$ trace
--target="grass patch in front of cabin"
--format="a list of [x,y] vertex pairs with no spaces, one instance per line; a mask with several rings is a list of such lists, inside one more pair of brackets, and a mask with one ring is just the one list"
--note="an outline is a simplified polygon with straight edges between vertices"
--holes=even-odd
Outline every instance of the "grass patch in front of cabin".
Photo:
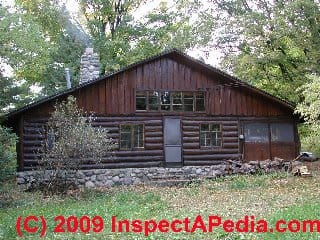
[[[169,220],[189,218],[193,219],[200,214],[206,221],[207,215],[219,215],[223,220],[230,219],[234,220],[243,219],[245,215],[254,216],[256,220],[261,219],[267,219],[270,226],[274,226],[276,220],[281,219],[291,220],[296,219],[302,220],[319,218],[320,212],[319,198],[320,176],[315,173],[313,178],[297,178],[286,174],[247,175],[240,175],[230,176],[182,186],[168,187],[142,186],[114,187],[103,191],[97,190],[87,190],[82,192],[75,197],[64,197],[58,196],[44,197],[39,193],[31,193],[20,191],[13,182],[7,182],[1,186],[0,201],[1,208],[0,213],[0,239],[16,239],[15,223],[18,216],[37,215],[43,215],[47,220],[49,229],[47,235],[48,239],[146,239],[143,234],[135,233],[111,233],[111,216],[115,215],[119,219],[134,219],[149,220],[154,219],[158,220],[165,219]],[[220,228],[216,228],[213,233],[203,233],[199,230],[192,234],[188,233],[158,233],[150,234],[147,239],[319,239],[319,233],[226,233]],[[98,215],[104,219],[104,231],[98,234],[92,233],[87,234],[79,233],[70,234],[65,233],[53,234],[55,224],[53,218],[58,215],[68,216],[73,215],[79,217],[86,215],[92,217]],[[35,239],[33,235],[29,235],[21,239]]]

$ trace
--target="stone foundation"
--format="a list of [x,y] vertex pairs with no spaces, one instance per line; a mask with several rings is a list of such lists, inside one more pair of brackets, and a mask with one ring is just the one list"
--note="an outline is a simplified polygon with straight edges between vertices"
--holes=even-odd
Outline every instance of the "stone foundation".
[[[76,184],[80,187],[94,188],[95,187],[109,187],[117,185],[148,184],[156,184],[167,185],[171,183],[175,183],[193,181],[197,180],[210,179],[222,176],[234,174],[246,174],[265,173],[288,170],[291,167],[289,162],[285,162],[279,158],[273,161],[252,161],[248,163],[244,163],[237,161],[228,161],[224,164],[207,166],[186,166],[178,168],[166,168],[162,167],[142,168],[107,169],[81,170],[75,173],[70,173],[68,178],[76,179]],[[17,172],[17,184],[29,184],[35,181],[40,172],[37,171]],[[48,170],[46,174],[51,174]],[[299,164],[297,161],[295,165]]]

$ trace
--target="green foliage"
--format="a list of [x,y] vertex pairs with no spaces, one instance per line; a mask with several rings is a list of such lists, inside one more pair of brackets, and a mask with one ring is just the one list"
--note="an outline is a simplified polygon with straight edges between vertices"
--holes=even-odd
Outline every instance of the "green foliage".
[[93,117],[84,117],[85,114],[78,108],[74,97],[69,96],[67,100],[60,103],[55,106],[55,110],[52,114],[48,121],[47,128],[47,139],[41,151],[41,158],[39,161],[42,170],[39,181],[45,185],[44,190],[50,193],[64,193],[72,186],[76,186],[76,178],[69,178],[71,173],[80,169],[82,164],[90,162],[96,164],[100,162],[101,158],[105,156],[116,147],[116,143],[108,136],[108,130],[104,128],[92,126]]
[[316,76],[310,76],[311,80],[310,83],[303,85],[304,86],[297,90],[302,92],[303,100],[301,103],[299,103],[296,109],[296,112],[302,115],[302,116],[306,122],[301,129],[301,131],[303,134],[302,142],[303,150],[309,150],[315,152],[320,156],[320,77]]
[[316,2],[307,0],[283,1],[263,1],[265,0],[253,1],[232,0],[228,1],[215,1],[216,11],[221,11],[217,19],[215,18],[219,23],[221,30],[217,45],[225,51],[224,66],[240,78],[247,80],[253,84],[277,96],[298,103],[301,99],[301,95],[295,91],[299,87],[308,81],[306,76],[311,73],[319,73],[318,63],[320,56],[319,31],[318,33],[319,25],[320,7]]
[[0,125],[0,180],[3,180],[8,177],[14,175],[16,168],[16,155],[15,148],[16,136],[8,129]]
[[200,19],[192,22],[191,17],[198,19],[196,16],[201,4],[197,1],[184,1],[178,0],[170,2],[170,6],[166,3],[162,2],[154,9],[142,17],[134,16],[135,12],[144,7],[147,8],[147,2],[141,0],[129,1],[95,1],[80,1],[81,9],[85,16],[87,21],[87,25],[93,38],[93,43],[96,50],[99,53],[102,65],[102,73],[118,69],[122,67],[156,54],[166,49],[173,48],[177,48],[181,50],[191,49],[197,45],[203,45],[209,41],[206,34],[200,26],[202,22]]

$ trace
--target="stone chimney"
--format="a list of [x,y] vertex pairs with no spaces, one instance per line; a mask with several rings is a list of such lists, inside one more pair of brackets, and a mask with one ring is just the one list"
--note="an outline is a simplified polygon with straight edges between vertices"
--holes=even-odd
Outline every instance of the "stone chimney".
[[80,79],[79,84],[82,84],[93,80],[99,77],[100,71],[100,66],[99,57],[97,53],[94,53],[93,48],[86,48],[84,53],[81,57],[80,68]]

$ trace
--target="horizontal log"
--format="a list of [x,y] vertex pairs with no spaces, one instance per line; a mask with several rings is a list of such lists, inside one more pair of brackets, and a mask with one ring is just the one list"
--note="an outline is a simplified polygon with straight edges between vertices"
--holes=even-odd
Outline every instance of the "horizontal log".
[[145,149],[148,150],[157,150],[155,149],[162,150],[163,148],[163,143],[145,143]]
[[[94,164],[87,164],[81,165],[81,169],[106,169],[125,168],[144,168],[155,167],[159,167],[163,165],[163,161],[156,161],[154,162],[140,162],[120,163],[114,163]],[[36,170],[36,166],[24,166],[23,171],[25,171]]]
[[49,118],[45,117],[46,118],[39,117],[41,118],[26,118],[25,117],[24,122],[29,123],[43,123],[47,122]]
[[183,137],[199,137],[199,131],[183,131]]
[[125,121],[147,121],[151,123],[158,123],[163,121],[160,119],[155,119],[155,117],[141,116],[121,116],[123,117],[113,116],[108,117],[100,116],[96,116],[95,118],[95,122],[113,122],[117,123]]
[[42,128],[46,126],[46,123],[35,123],[37,122],[32,123],[24,122],[24,124],[22,124],[26,127],[35,128]]
[[238,153],[239,150],[237,149],[231,149],[215,148],[212,148],[208,149],[184,149],[183,152],[184,155],[200,155],[205,154],[203,155],[216,154],[234,154]]
[[199,142],[199,137],[183,137],[183,142],[186,143],[190,143]]
[[147,126],[145,125],[144,127],[146,132],[162,132],[163,130],[162,126]]
[[184,155],[184,160],[216,160],[233,159],[239,157],[239,154],[237,153],[235,154],[219,154],[201,155]]
[[148,137],[145,137],[145,143],[163,143],[163,137],[150,137],[152,138]]
[[25,141],[26,140],[42,140],[46,138],[46,135],[44,134],[25,134],[23,136]]
[[24,146],[24,153],[33,153],[38,152],[41,148],[40,147],[28,146]]
[[196,121],[200,122],[203,121],[207,122],[210,121],[220,123],[226,125],[237,125],[238,123],[238,118],[236,117],[229,117],[211,116],[213,117],[207,116],[184,116],[183,121]]
[[161,161],[157,161],[153,162],[142,162],[144,163],[139,162],[121,163],[113,163],[97,164],[91,165],[93,164],[83,165],[80,167],[83,169],[103,169],[122,168],[142,168],[155,167],[159,167],[163,165],[163,162]]
[[225,164],[226,162],[227,161],[219,160],[212,160],[214,161],[203,160],[193,161],[189,160],[185,160],[184,163],[185,166],[192,166],[209,165],[216,165]]
[[238,150],[239,146],[239,143],[223,143],[223,148],[237,148]]
[[230,126],[224,125],[223,124],[222,131],[238,131],[238,126],[237,125],[233,126],[234,125]]
[[[132,161],[138,162],[155,161],[161,161],[163,160],[163,156],[161,155],[159,156],[123,156],[113,156],[109,158],[102,158],[101,161],[102,163],[115,162],[134,162]],[[89,159],[88,161],[90,161]]]
[[43,134],[45,132],[45,128],[41,128],[27,127],[23,126],[25,127],[23,128],[25,135],[26,133]]
[[200,127],[198,126],[200,125],[195,126],[183,125],[183,132],[187,131],[188,132],[193,132],[191,131],[195,132],[199,132]]
[[163,132],[161,131],[162,132],[158,131],[160,132],[145,132],[145,136],[146,138],[151,137],[162,137],[163,136]]
[[192,143],[183,143],[183,149],[199,149],[200,147],[200,146],[199,142],[194,142]]
[[231,131],[227,132],[224,132],[222,133],[223,137],[238,137],[238,131]]
[[238,135],[237,137],[223,137],[223,142],[226,143],[238,143],[239,141]]
[[162,156],[163,154],[163,150],[138,150],[128,151],[120,150],[118,151],[112,152],[111,155],[122,156]]
[[23,142],[24,146],[32,146],[37,147],[35,146],[39,147],[45,144],[46,143],[42,140],[43,141],[39,140],[33,140],[35,141],[27,140],[29,141],[25,141]]

